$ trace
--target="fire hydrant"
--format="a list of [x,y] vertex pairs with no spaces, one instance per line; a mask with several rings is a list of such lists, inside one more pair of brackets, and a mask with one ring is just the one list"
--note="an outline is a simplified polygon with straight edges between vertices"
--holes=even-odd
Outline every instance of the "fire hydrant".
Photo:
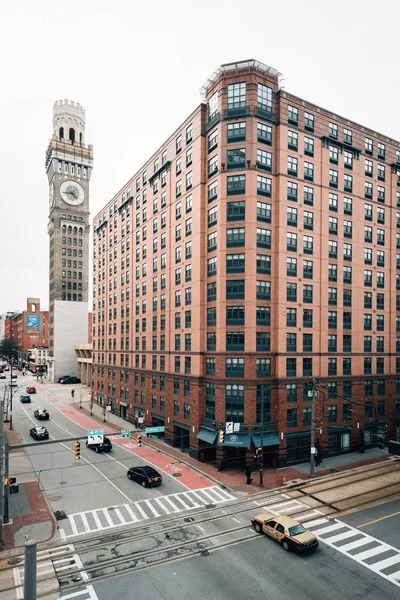
[[283,476],[281,480],[281,485],[286,485],[287,480],[285,476]]

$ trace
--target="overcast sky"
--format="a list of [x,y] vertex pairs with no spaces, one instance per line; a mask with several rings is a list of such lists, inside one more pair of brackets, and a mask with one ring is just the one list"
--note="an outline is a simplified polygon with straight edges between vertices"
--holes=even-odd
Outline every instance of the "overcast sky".
[[48,185],[44,167],[45,150],[52,132],[52,111],[54,100],[68,98],[85,106],[87,122],[86,142],[94,144],[94,169],[91,181],[90,201],[92,218],[201,101],[199,89],[213,71],[222,63],[254,58],[276,68],[284,74],[286,90],[396,139],[400,139],[399,99],[400,95],[398,33],[400,5],[393,0],[353,0],[329,2],[322,0],[288,0],[281,2],[230,0],[152,0],[145,2],[130,0],[68,0],[62,3],[51,0],[22,0],[11,2],[0,1],[1,110],[0,179],[1,224],[0,239],[0,313],[10,310],[24,310],[27,296],[41,297],[42,307],[48,308]]

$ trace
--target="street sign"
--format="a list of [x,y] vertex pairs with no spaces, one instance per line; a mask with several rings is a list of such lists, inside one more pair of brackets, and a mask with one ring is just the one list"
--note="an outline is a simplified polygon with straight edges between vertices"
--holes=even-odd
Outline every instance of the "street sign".
[[156,426],[154,427],[146,427],[145,429],[145,433],[148,434],[156,433],[160,433],[165,431],[165,426]]
[[239,432],[240,430],[240,423],[234,423],[234,432]]
[[90,429],[92,430],[87,430],[88,438],[88,443],[103,443],[104,437],[104,430],[102,429]]
[[225,428],[225,432],[228,434],[233,433],[233,422],[226,422]]
[[121,438],[130,438],[131,434],[131,433],[130,429],[122,429],[121,432]]

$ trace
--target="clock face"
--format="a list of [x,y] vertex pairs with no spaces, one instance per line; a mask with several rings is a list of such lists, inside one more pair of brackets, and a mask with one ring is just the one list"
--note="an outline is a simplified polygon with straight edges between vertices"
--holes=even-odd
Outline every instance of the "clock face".
[[67,203],[71,205],[77,205],[81,204],[84,200],[85,195],[84,190],[80,184],[74,181],[67,180],[63,182],[60,187],[60,194],[62,199]]
[[52,181],[50,188],[50,207],[53,207],[54,203],[54,184]]

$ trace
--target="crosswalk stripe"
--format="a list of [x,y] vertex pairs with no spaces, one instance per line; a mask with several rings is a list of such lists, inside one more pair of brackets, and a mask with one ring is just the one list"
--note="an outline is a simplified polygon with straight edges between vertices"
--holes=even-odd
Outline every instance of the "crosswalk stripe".
[[353,537],[355,537],[356,534],[357,533],[352,530],[346,532],[344,532],[335,536],[331,536],[328,538],[330,544],[333,544],[338,541]]
[[202,493],[211,500],[212,503],[215,503],[215,498],[209,493],[207,492],[209,491],[202,489],[204,490],[201,490]]
[[314,520],[310,521],[308,521],[303,525],[305,526],[309,529],[311,529],[314,527],[324,523],[328,523],[329,521],[329,520],[325,518],[322,518]]
[[145,499],[143,502],[147,505],[155,517],[157,517],[162,516],[157,513],[157,512],[153,507],[148,499]]
[[168,502],[173,508],[175,513],[176,512],[181,512],[181,509],[174,504],[171,500],[169,496],[165,496],[164,498],[163,496],[163,501]]
[[166,514],[171,514],[171,512],[163,503],[159,497],[156,497],[155,500],[157,503]]
[[192,507],[188,505],[182,500],[181,496],[184,496],[186,500],[187,500],[192,503],[194,508],[199,508],[201,505],[196,502],[190,497],[188,492],[183,492],[185,493],[180,494],[178,498],[178,500],[182,503],[185,508],[189,509],[193,508]]
[[368,539],[363,537],[364,538],[362,538],[341,546],[340,548],[342,552],[346,552],[346,553],[358,547],[360,547],[370,543],[370,539],[369,541]]
[[[386,545],[382,544],[383,545],[377,545],[377,546],[363,552],[357,553],[353,556],[357,558],[357,561],[363,561],[368,558],[375,556],[386,551],[387,551],[387,549]],[[373,540],[367,540],[370,542]]]
[[122,515],[120,510],[117,508],[115,508],[114,513],[115,514],[117,515],[120,520],[121,523],[126,523],[126,521]]
[[144,511],[140,505],[139,501],[138,503],[135,503],[135,507],[141,515],[144,520],[150,519],[149,518],[149,517],[145,511]]
[[109,513],[107,509],[103,509],[102,512],[103,513],[105,517],[108,522],[109,526],[114,526],[114,524]]
[[81,516],[82,521],[85,529],[85,531],[89,532],[91,529],[90,527],[86,516],[85,513],[82,513]]
[[124,506],[129,515],[131,516],[132,522],[137,522],[138,520],[138,519],[132,510],[129,506],[130,505],[126,504]]
[[97,529],[101,529],[102,527],[101,522],[97,514],[97,511],[94,511],[92,512],[95,523],[96,523]]
[[78,533],[78,529],[77,529],[74,516],[71,515],[69,521],[70,519],[70,524],[73,532],[76,536]]
[[380,571],[386,568],[394,565],[398,563],[400,563],[400,554],[396,554],[396,555],[390,557],[376,563],[369,564],[368,567],[374,571]]
[[[334,523],[334,524],[317,530],[312,532],[315,536],[321,535],[327,533],[329,533],[338,529],[342,529],[346,526],[342,523]],[[329,535],[328,538],[329,540]]]

